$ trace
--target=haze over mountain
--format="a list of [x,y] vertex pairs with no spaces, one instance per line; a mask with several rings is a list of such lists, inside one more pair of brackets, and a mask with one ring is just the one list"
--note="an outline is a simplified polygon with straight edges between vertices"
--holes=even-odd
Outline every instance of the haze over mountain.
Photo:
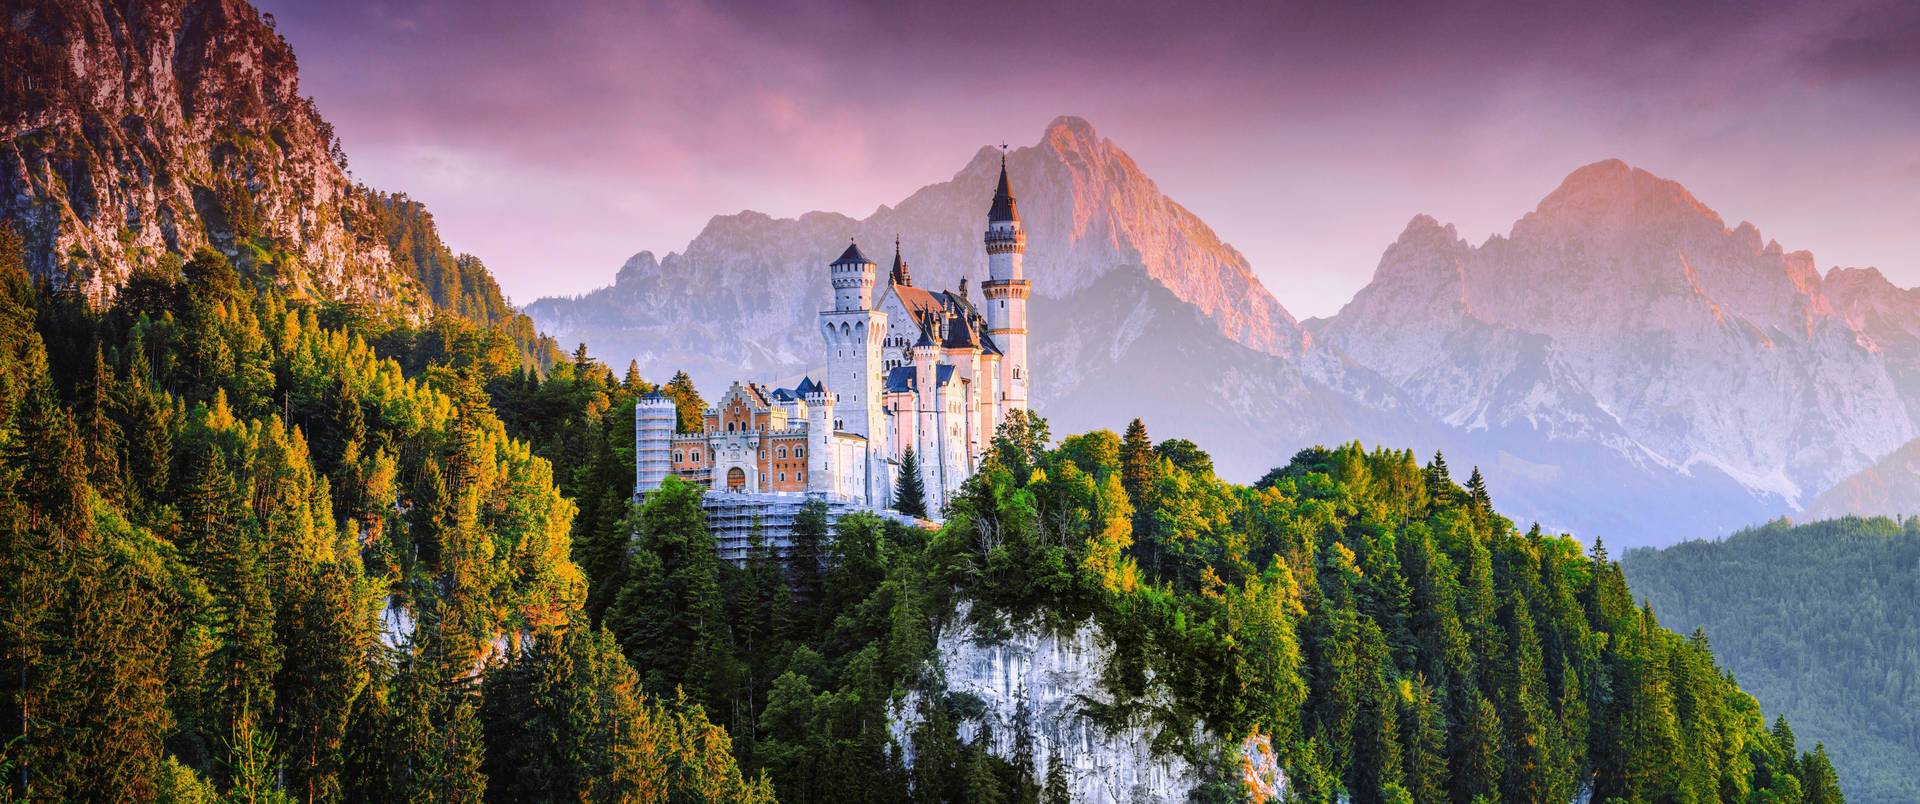
[[[1119,148],[1077,117],[1051,123],[1037,145],[1012,150],[1008,161],[1030,237],[1037,403],[1062,431],[1119,425],[1139,414],[1160,434],[1194,438],[1215,451],[1226,474],[1250,479],[1312,442],[1352,439],[1446,450],[1455,466],[1479,465],[1525,516],[1625,544],[1654,543],[1739,527],[1787,511],[1915,436],[1911,399],[1895,376],[1915,351],[1892,341],[1915,316],[1870,311],[1863,291],[1845,295],[1861,325],[1840,312],[1807,252],[1787,252],[1747,223],[1731,228],[1678,184],[1609,160],[1577,170],[1506,236],[1471,247],[1431,217],[1417,216],[1385,254],[1372,282],[1336,317],[1299,324],[1256,279],[1239,253],[1154,185]],[[828,301],[822,268],[852,235],[884,262],[886,243],[898,232],[916,286],[955,287],[963,274],[978,280],[984,261],[979,232],[998,156],[984,147],[960,172],[862,220],[821,212],[780,220],[752,212],[716,217],[682,253],[635,255],[610,286],[576,298],[537,300],[527,311],[562,343],[585,342],[612,360],[638,359],[644,373],[685,366],[705,388],[807,372],[818,359],[810,319]]]
[[1521,423],[1556,440],[1597,441],[1628,457],[1683,472],[1718,471],[1785,503],[1800,503],[1848,473],[1881,457],[1913,437],[1916,428],[1876,337],[1835,310],[1809,252],[1787,252],[1747,222],[1732,228],[1680,186],[1614,160],[1582,167],[1513,227],[1512,234],[1472,247],[1430,218],[1418,216],[1385,255],[1373,281],[1337,316],[1310,324],[1317,334],[1408,392],[1424,411],[1464,430],[1496,429]]

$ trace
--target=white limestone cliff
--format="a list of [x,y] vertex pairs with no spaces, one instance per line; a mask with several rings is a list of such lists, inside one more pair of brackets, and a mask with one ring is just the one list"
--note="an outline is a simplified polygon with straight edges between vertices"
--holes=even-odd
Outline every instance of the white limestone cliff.
[[[1008,760],[1015,756],[1017,709],[1025,701],[1027,734],[1033,748],[1035,779],[1044,780],[1053,754],[1060,752],[1075,802],[1179,802],[1205,781],[1205,770],[1174,752],[1155,750],[1157,728],[1137,721],[1119,730],[1110,730],[1085,713],[1086,704],[1111,705],[1116,701],[1102,685],[1102,671],[1114,650],[1096,624],[1084,623],[1063,632],[1051,631],[1039,622],[1015,623],[1010,630],[984,629],[967,621],[972,607],[962,601],[950,625],[937,632],[933,677],[942,680],[948,693],[971,696],[985,704],[983,717],[960,723],[961,741],[972,745],[986,724],[992,736],[989,751]],[[1237,745],[1244,783],[1255,800],[1277,800],[1286,783],[1268,740],[1256,734]],[[917,719],[922,696],[916,691],[894,705],[891,729],[909,767],[913,761],[910,732]],[[1146,708],[1167,706],[1165,689],[1151,683]],[[1218,744],[1220,737],[1197,730],[1183,737],[1197,744]]]

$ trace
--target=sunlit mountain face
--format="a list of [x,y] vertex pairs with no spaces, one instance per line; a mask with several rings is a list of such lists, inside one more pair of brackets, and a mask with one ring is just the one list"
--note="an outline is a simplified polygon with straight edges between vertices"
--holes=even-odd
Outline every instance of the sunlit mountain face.
[[1575,167],[1612,157],[1682,183],[1732,222],[1750,220],[1783,244],[1815,251],[1822,266],[1876,266],[1901,288],[1920,284],[1920,253],[1907,233],[1920,214],[1912,140],[1919,129],[1920,11],[1903,2],[1713,5],[1638,2],[1601,4],[1212,4],[1205,13],[1170,13],[1161,3],[761,4],[384,3],[263,3],[301,57],[303,91],[316,99],[353,156],[353,175],[375,186],[403,188],[435,210],[448,238],[492,266],[516,301],[593,290],[634,253],[682,251],[715,215],[754,210],[780,219],[820,209],[860,219],[950,175],[984,146],[1026,142],[1062,113],[1082,116],[1123,147],[1166,193],[1215,229],[1284,306],[1299,318],[1332,316],[1368,281],[1381,253],[1415,213],[1433,214],[1474,244],[1506,229]]

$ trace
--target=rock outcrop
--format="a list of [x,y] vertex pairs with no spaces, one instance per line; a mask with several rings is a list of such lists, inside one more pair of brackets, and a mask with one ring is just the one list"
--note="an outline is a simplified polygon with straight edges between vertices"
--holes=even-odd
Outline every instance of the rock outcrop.
[[[937,633],[933,675],[948,693],[980,702],[982,715],[961,722],[960,739],[970,745],[984,732],[991,733],[990,751],[997,756],[1012,760],[1023,729],[1034,754],[1034,779],[1044,779],[1056,753],[1060,755],[1074,802],[1180,802],[1207,780],[1208,771],[1179,753],[1154,747],[1185,742],[1203,747],[1219,745],[1220,739],[1201,730],[1164,740],[1153,725],[1136,719],[1117,729],[1088,714],[1089,707],[1110,707],[1117,702],[1102,686],[1102,672],[1114,648],[1095,624],[1083,624],[1061,633],[1035,622],[1014,624],[1010,629],[984,629],[968,620],[972,608],[963,601],[949,626]],[[1237,741],[1234,756],[1248,793],[1278,800],[1286,785],[1269,741],[1261,735]],[[914,692],[896,704],[891,729],[909,767],[913,760],[910,732],[916,721],[922,694]],[[1140,703],[1148,710],[1169,705],[1165,691],[1157,691]]]
[[109,297],[137,266],[210,246],[230,255],[270,263],[286,288],[324,298],[352,298],[419,308],[422,291],[394,262],[368,193],[357,192],[342,169],[345,158],[329,126],[299,90],[293,51],[256,10],[241,0],[177,0],[135,4],[38,0],[9,5],[3,37],[9,67],[0,100],[0,216],[12,222],[26,241],[29,269],[42,276],[75,276],[95,299]]

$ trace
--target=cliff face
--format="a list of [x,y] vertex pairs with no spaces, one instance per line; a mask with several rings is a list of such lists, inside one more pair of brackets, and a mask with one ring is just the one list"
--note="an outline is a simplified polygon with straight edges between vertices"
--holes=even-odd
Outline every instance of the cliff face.
[[[995,755],[1012,761],[1021,733],[1032,747],[1034,779],[1044,780],[1057,752],[1075,802],[1181,802],[1206,781],[1206,771],[1178,753],[1153,747],[1166,742],[1152,725],[1133,721],[1116,729],[1088,715],[1088,707],[1115,703],[1102,687],[1102,672],[1113,650],[1097,626],[1084,624],[1064,633],[1049,631],[1037,623],[1017,624],[1006,633],[990,634],[967,621],[970,607],[962,602],[951,626],[938,632],[933,675],[944,683],[946,694],[970,697],[982,703],[979,716],[960,723],[960,738],[970,745],[984,732],[992,734],[988,749]],[[1257,801],[1280,800],[1286,782],[1268,740],[1256,734],[1235,745],[1244,786]],[[913,693],[896,705],[891,729],[909,767],[913,761],[910,730],[917,721],[921,693]],[[1219,743],[1219,737],[1200,732],[1173,737],[1205,746]],[[1168,705],[1165,697],[1144,702],[1148,708]]]
[[0,213],[26,238],[30,269],[42,275],[62,275],[83,264],[95,268],[79,278],[96,297],[108,296],[140,264],[210,246],[235,257],[270,264],[285,287],[327,298],[351,297],[417,307],[424,299],[417,284],[393,263],[389,245],[373,220],[373,196],[356,192],[343,171],[344,155],[310,100],[300,97],[292,49],[254,9],[239,0],[161,0],[152,4],[38,0],[9,4],[3,33],[8,71],[0,95]]

